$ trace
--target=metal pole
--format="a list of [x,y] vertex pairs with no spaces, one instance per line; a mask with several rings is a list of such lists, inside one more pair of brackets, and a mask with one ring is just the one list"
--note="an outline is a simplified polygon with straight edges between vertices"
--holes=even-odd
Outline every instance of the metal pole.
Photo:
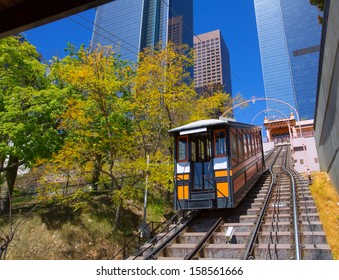
[[[149,155],[147,155],[146,160],[146,174],[145,185],[144,202],[143,220],[143,227],[146,226],[147,209],[147,205],[148,187],[148,173],[149,159]],[[146,227],[144,231],[143,235],[144,234],[148,237],[147,229]]]

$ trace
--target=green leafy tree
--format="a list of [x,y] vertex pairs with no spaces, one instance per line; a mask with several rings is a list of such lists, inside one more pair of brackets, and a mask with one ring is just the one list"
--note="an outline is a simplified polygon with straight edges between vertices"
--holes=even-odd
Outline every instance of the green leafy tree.
[[40,56],[33,45],[21,37],[10,37],[0,40],[0,86],[1,90],[0,97],[0,173],[7,186],[7,199],[12,196],[19,166],[31,167],[38,158],[48,158],[62,146],[62,133],[57,129],[59,120],[58,117],[64,109],[63,102],[66,92],[61,90],[51,83],[46,74],[46,66],[40,62]]
[[[131,79],[134,70],[125,62],[115,56],[111,48],[107,47],[102,47],[92,51],[81,46],[79,50],[71,49],[70,54],[60,61],[55,60],[52,67],[52,73],[59,84],[72,89],[74,93],[67,103],[67,110],[62,116],[61,126],[67,133],[67,141],[81,147],[81,149],[74,149],[74,153],[81,153],[82,160],[92,162],[92,184],[94,189],[98,189],[100,183],[114,193],[118,193],[122,190],[127,172],[120,172],[120,167],[129,156],[134,142],[130,140],[131,124],[131,118],[130,114],[131,108],[130,97]],[[118,227],[123,204],[122,198],[115,201],[117,205],[117,212],[115,225]]]

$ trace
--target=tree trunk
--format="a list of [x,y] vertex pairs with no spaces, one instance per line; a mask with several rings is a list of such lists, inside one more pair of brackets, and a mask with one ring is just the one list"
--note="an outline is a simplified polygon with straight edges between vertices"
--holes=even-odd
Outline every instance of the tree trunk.
[[10,156],[8,162],[7,166],[7,170],[5,171],[5,175],[8,189],[7,194],[2,205],[2,207],[1,212],[5,213],[9,213],[10,202],[11,196],[12,198],[15,183],[17,176],[18,167],[19,161],[18,157],[14,156]]
[[118,229],[120,228],[121,218],[123,207],[123,200],[121,197],[119,200],[118,206],[116,212],[114,226],[113,231]]
[[95,192],[99,191],[98,190],[99,182],[101,167],[102,155],[100,154],[96,154],[95,157],[95,161],[94,170],[92,174],[92,187]]

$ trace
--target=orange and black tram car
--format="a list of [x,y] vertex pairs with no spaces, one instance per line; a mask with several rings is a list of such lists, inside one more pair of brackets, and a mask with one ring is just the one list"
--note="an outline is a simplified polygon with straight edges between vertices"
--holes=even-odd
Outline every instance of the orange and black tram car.
[[168,131],[174,136],[174,168],[175,176],[174,185],[175,210],[210,209],[233,208],[237,206],[241,200],[254,184],[264,171],[264,158],[262,144],[261,127],[240,123],[232,120],[222,118],[197,121]]

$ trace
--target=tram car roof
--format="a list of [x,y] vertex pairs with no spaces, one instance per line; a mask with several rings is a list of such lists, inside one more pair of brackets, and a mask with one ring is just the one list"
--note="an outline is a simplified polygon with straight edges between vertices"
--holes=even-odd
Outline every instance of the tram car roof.
[[250,128],[254,128],[261,129],[260,126],[259,126],[237,122],[233,119],[225,118],[221,117],[218,119],[211,119],[201,120],[189,123],[185,125],[169,130],[169,134],[170,133],[174,134],[179,132],[181,136],[182,135],[186,134],[197,133],[207,131],[207,127],[215,127],[219,126],[228,125],[233,127]]

